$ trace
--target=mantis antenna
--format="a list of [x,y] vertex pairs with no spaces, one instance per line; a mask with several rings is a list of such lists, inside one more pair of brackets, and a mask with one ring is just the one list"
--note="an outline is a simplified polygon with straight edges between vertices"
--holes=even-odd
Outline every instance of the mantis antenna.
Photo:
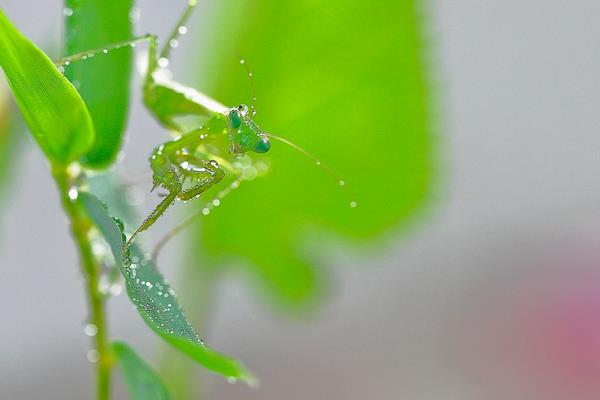
[[246,62],[245,59],[241,59],[240,64],[245,68],[250,84],[250,86],[252,94],[252,107],[251,112],[252,110],[252,116],[255,116],[257,112],[256,109],[256,100],[257,100],[255,84],[253,76],[253,74],[250,70],[249,67]]
[[263,133],[266,137],[272,138],[281,142],[289,146],[298,151],[308,158],[314,161],[316,165],[320,168],[326,173],[333,178],[337,180],[340,186],[345,186],[345,181],[341,179],[335,171],[325,164],[318,158],[297,144],[285,138],[271,134],[267,133]]
[[[279,141],[293,148],[315,162],[316,165],[337,181],[340,186],[344,186],[346,182],[337,175],[330,167],[322,163],[322,161],[312,154],[297,144],[285,138],[263,132],[264,135]],[[253,75],[245,59],[241,59],[240,64],[245,68],[250,84],[252,95],[252,116],[255,116],[257,112],[256,109],[256,89]],[[356,202],[352,201],[351,206],[355,208]]]

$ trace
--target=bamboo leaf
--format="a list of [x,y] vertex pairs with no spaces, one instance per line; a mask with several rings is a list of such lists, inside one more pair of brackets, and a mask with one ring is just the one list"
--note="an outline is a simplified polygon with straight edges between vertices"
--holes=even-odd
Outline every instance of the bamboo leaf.
[[80,193],[79,200],[109,246],[125,280],[128,295],[140,315],[151,329],[164,340],[208,369],[232,380],[241,380],[253,385],[255,378],[236,360],[212,350],[202,342],[192,326],[190,325],[177,301],[175,293],[169,284],[159,272],[154,264],[138,246],[132,245],[127,257],[131,262],[124,263],[122,259],[122,251],[125,240],[122,221],[110,217],[105,207],[95,196],[88,193]]
[[[82,61],[65,66],[65,74],[71,82],[75,83],[90,112],[96,132],[96,137],[92,147],[82,160],[85,165],[92,168],[102,168],[113,162],[119,152],[126,123],[128,112],[132,56],[132,47],[126,46],[120,49],[112,50],[106,54],[101,53]],[[66,13],[65,28],[65,56],[96,48],[132,38],[132,24],[130,16],[133,0],[65,0]]]
[[94,139],[94,130],[90,116],[85,104],[73,85],[59,71],[48,57],[37,47],[20,33],[10,22],[0,9],[0,65],[4,71],[13,94],[29,129],[42,150],[52,162],[65,163],[76,160],[89,149]]
[[166,388],[154,370],[129,346],[122,342],[112,342],[112,348],[119,362],[131,399],[136,400],[168,400],[170,397]]

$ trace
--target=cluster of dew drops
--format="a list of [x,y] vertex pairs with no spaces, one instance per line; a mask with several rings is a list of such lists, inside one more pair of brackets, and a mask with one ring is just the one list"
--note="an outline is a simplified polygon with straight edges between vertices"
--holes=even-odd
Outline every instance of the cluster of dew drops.
[[[190,324],[185,319],[175,297],[175,292],[165,280],[157,281],[153,279],[143,280],[138,275],[138,265],[142,267],[150,267],[147,255],[141,259],[134,255],[132,257],[129,248],[124,256],[123,265],[125,272],[127,276],[126,280],[128,287],[134,291],[135,295],[131,296],[131,300],[137,308],[145,314],[147,319],[159,329],[167,332],[172,335],[176,335],[190,339],[202,345],[204,344]],[[118,226],[122,236],[123,243],[125,242],[124,225],[120,219],[113,217],[113,219]],[[183,324],[185,328],[181,327],[177,333],[173,327],[173,325],[178,322],[177,326]]]
[[[136,48],[136,42],[132,42],[112,47],[111,49],[106,48],[102,49],[101,54],[108,54],[111,50],[115,50],[127,47]],[[129,18],[131,22],[135,22],[139,21],[140,17],[140,9],[137,7],[132,7],[129,13]],[[74,10],[68,6],[63,9],[63,15],[68,18],[74,16]],[[86,60],[94,57],[98,53],[90,52],[81,57],[82,60]],[[72,63],[69,61],[65,61],[63,65],[58,66],[59,72],[64,73],[65,71],[65,66],[68,66]],[[171,42],[171,46],[175,48],[178,44],[176,40]],[[80,82],[76,81],[72,83],[77,89]],[[184,31],[183,35],[188,29],[184,27],[179,27],[185,29],[180,29],[180,33]]]

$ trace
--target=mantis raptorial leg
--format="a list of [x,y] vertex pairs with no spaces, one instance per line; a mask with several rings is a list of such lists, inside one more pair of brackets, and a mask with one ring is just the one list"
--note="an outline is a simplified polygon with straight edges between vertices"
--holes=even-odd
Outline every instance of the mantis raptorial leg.
[[152,253],[152,259],[156,260],[164,247],[168,242],[199,219],[200,217],[208,215],[213,209],[221,205],[221,201],[234,190],[238,188],[243,181],[243,178],[237,178],[224,189],[219,192],[214,198],[207,203],[202,208],[188,216],[185,220],[180,223],[173,228],[157,242]]

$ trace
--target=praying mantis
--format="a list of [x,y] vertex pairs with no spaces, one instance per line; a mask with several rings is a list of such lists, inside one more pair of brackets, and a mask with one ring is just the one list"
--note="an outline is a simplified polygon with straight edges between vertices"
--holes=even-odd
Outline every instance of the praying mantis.
[[[174,132],[177,137],[156,147],[149,158],[153,184],[152,190],[162,188],[167,192],[159,203],[127,240],[123,250],[124,254],[138,234],[149,229],[167,210],[177,200],[184,202],[200,197],[204,192],[220,184],[228,173],[235,178],[233,183],[224,189],[204,208],[177,226],[158,243],[153,254],[154,259],[167,241],[191,223],[198,216],[207,214],[211,207],[217,206],[222,198],[239,185],[243,179],[242,172],[235,162],[247,153],[265,154],[271,149],[270,137],[278,140],[298,150],[315,161],[317,165],[323,167],[320,161],[297,145],[284,138],[264,132],[252,119],[256,114],[256,97],[254,93],[250,110],[245,104],[233,107],[228,107],[192,88],[183,85],[173,80],[165,73],[170,61],[170,50],[177,45],[179,37],[187,32],[186,24],[198,2],[197,0],[188,0],[187,6],[175,26],[162,49],[158,52],[158,40],[155,35],[149,34],[96,49],[75,54],[57,61],[56,65],[61,68],[71,63],[127,46],[133,47],[140,42],[148,42],[148,62],[143,84],[143,100],[146,107],[162,126]],[[176,120],[183,116],[204,117],[205,121],[201,126],[188,131]],[[252,76],[244,60],[240,60],[247,72],[254,92]],[[339,180],[340,186],[345,184]]]

